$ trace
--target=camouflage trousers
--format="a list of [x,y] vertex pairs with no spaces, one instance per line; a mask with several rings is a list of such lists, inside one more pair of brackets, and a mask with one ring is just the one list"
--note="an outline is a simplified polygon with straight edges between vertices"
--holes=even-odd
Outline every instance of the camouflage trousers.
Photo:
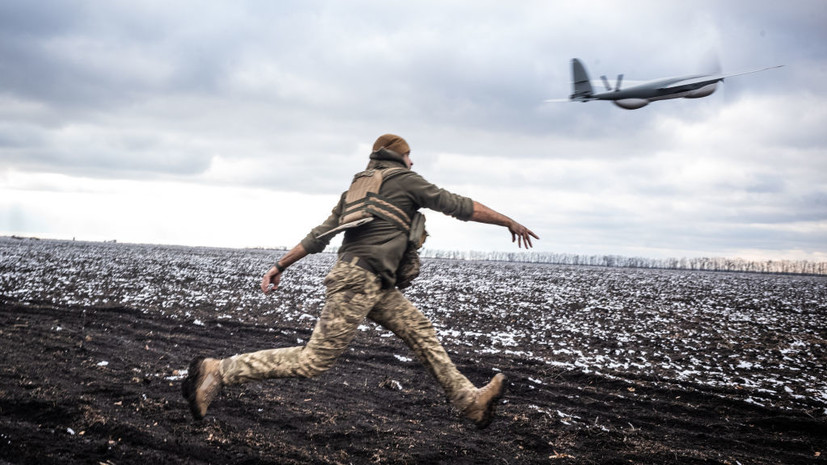
[[256,380],[297,377],[309,378],[317,376],[332,367],[356,335],[359,326],[366,317],[390,330],[407,344],[419,360],[444,389],[451,404],[462,410],[472,402],[475,386],[459,372],[440,343],[431,322],[397,289],[382,289],[380,279],[375,275],[353,264],[339,260],[325,278],[326,298],[324,307],[308,342],[305,346],[272,349],[237,355],[221,360],[220,373],[225,384],[233,384]]

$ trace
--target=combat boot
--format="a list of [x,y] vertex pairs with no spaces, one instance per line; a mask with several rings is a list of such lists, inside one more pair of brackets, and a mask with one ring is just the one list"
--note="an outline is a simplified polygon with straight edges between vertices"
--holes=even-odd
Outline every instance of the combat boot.
[[188,371],[188,375],[182,385],[182,393],[184,397],[188,402],[193,417],[197,420],[201,420],[206,413],[208,407],[223,386],[223,384],[219,370],[220,364],[220,360],[210,358],[198,357],[191,362]]
[[463,411],[464,416],[474,422],[478,429],[486,428],[492,421],[498,401],[500,400],[504,393],[507,385],[507,377],[501,373],[497,373],[486,386],[476,390],[473,402],[467,407]]

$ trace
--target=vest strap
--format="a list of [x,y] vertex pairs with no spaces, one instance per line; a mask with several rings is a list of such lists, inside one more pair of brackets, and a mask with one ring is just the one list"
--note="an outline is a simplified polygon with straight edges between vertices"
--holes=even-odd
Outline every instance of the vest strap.
[[339,221],[339,226],[317,236],[319,238],[347,229],[357,227],[370,221],[377,217],[390,222],[407,234],[411,228],[411,219],[404,210],[385,197],[378,194],[383,181],[407,170],[403,168],[387,168],[385,169],[371,169],[360,172],[355,175],[350,187],[345,195],[345,203]]

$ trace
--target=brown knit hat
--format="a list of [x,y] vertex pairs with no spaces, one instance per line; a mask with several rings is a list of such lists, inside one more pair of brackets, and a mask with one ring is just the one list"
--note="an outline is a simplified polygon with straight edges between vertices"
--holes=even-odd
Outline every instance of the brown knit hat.
[[407,142],[402,137],[392,134],[386,134],[379,137],[374,144],[373,148],[373,152],[376,152],[382,148],[393,151],[402,156],[410,152],[410,148]]

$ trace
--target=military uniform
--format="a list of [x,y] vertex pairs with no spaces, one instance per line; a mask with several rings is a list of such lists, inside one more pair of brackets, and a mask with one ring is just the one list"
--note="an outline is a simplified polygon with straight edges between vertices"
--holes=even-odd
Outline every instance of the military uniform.
[[[408,345],[420,361],[442,386],[451,404],[463,411],[472,402],[477,388],[457,370],[437,338],[433,325],[395,286],[397,269],[407,246],[408,236],[391,222],[377,219],[368,223],[346,231],[337,262],[325,278],[326,298],[324,307],[308,343],[304,346],[266,350],[233,356],[221,361],[219,372],[224,385],[254,380],[291,377],[314,377],[331,368],[353,339],[360,324],[367,318],[390,330]],[[438,188],[409,169],[383,182],[380,193],[410,217],[420,208],[429,208],[466,221],[473,215],[473,200]],[[309,233],[300,243],[309,254],[323,251],[332,236],[321,236],[337,226],[345,205],[345,193],[328,219]],[[368,168],[378,169],[406,167],[395,151],[373,152]]]

